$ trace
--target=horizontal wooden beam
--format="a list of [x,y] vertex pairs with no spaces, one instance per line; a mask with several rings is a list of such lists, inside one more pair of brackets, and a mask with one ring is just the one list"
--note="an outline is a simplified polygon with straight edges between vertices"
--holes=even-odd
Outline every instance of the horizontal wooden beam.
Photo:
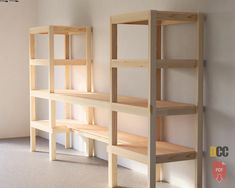
[[31,121],[30,126],[31,124],[31,127],[45,132],[52,133],[61,133],[66,132],[67,128],[67,126],[63,125],[62,126],[58,126],[58,125],[52,128],[49,125],[49,121],[47,120],[40,120],[38,121]]
[[30,96],[39,98],[48,99],[50,98],[50,94],[48,90],[31,90],[30,92]]
[[86,65],[86,60],[84,59],[55,59],[54,62],[55,65]]
[[111,23],[114,24],[138,24],[143,25],[141,24],[147,25],[150,14],[150,12],[154,13],[156,15],[158,23],[158,25],[163,24],[161,25],[176,24],[187,23],[192,22],[196,22],[197,20],[197,13],[183,12],[175,12],[165,11],[161,11],[149,10],[151,11],[146,11],[130,13],[112,16],[111,19]]
[[112,111],[127,113],[143,116],[147,116],[150,112],[149,112],[148,108],[144,107],[142,107],[130,105],[118,103],[112,103],[111,105]]
[[86,27],[77,27],[61,26],[53,26],[54,33],[57,34],[78,34],[83,33],[87,31]]
[[60,34],[67,35],[78,34],[86,32],[88,27],[79,27],[63,26],[52,26],[54,25],[50,26],[42,26],[38,27],[30,28],[30,34],[48,34],[49,30],[50,27],[53,29],[53,34]]
[[155,11],[155,13],[157,16],[157,20],[161,20],[162,21],[166,20],[171,21],[181,21],[192,22],[196,22],[197,20],[197,15],[198,17],[197,13],[184,12],[180,12],[164,11]]
[[[86,60],[84,59],[56,59],[52,62],[54,62],[54,65],[60,66],[67,65],[86,65]],[[31,59],[30,61],[30,65],[41,66],[48,66],[49,64],[49,60],[47,59]]]
[[184,24],[193,23],[190,21],[182,21],[176,20],[178,21],[174,20],[163,20],[159,22],[161,23],[157,25],[161,25],[166,26],[169,25]]
[[195,68],[197,66],[197,62],[199,61],[192,59],[160,59],[162,60],[157,60],[157,68]]
[[143,11],[141,12],[137,12],[124,14],[113,16],[111,18],[111,23],[114,24],[122,24],[122,23],[124,24],[133,23],[141,21],[147,21],[149,17],[149,11]]
[[[197,60],[189,59],[174,59],[158,59],[157,62],[157,68],[195,68],[197,65]],[[112,61],[112,67],[118,67],[116,68],[123,67],[148,67],[148,60],[130,59],[115,59],[113,60]]]
[[30,34],[48,34],[49,30],[49,26],[42,26],[38,27],[30,28]]
[[49,60],[47,59],[31,59],[30,61],[30,65],[39,66],[48,66],[49,64]]
[[92,99],[80,97],[78,96],[71,96],[60,94],[56,94],[54,93],[50,95],[52,100],[54,100],[62,102],[74,104],[81,105],[89,107],[107,108],[109,107],[109,103],[106,101]]
[[178,115],[194,114],[196,113],[196,106],[187,106],[189,107],[184,107],[174,108],[176,109],[172,108],[167,108],[165,109],[157,108],[157,115],[159,116],[163,116]]
[[112,67],[117,67],[115,68],[124,67],[147,67],[148,65],[148,61],[146,60],[130,59],[115,59],[113,60],[112,61]]

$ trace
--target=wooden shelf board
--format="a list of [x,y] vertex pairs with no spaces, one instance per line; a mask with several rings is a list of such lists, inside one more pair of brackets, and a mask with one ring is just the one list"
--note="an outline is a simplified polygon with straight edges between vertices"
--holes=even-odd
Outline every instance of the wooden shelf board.
[[49,30],[49,26],[38,26],[40,27],[36,27],[30,28],[30,34],[48,34]]
[[30,28],[30,34],[48,34],[50,29],[52,29],[54,34],[65,34],[63,35],[68,34],[77,34],[86,32],[89,27],[79,27],[61,26],[55,25],[52,25],[48,26],[42,26],[38,27]]
[[76,34],[83,33],[87,31],[87,27],[76,27],[72,26],[74,27],[66,26],[53,26],[53,30],[55,34]]
[[161,11],[151,10],[149,11],[145,11],[129,13],[125,14],[117,15],[111,17],[111,23],[114,24],[129,24],[146,25],[148,24],[148,20],[151,12],[155,14],[157,16],[158,24],[164,25],[177,24],[188,23],[197,21],[198,14],[197,13],[181,12],[177,12]]
[[72,60],[66,59],[55,59],[54,62],[55,65],[86,65],[86,60],[84,59],[70,59]]
[[[56,59],[53,61],[54,65],[59,65],[57,66],[62,65],[62,66],[65,65],[86,65],[86,60],[84,59],[70,59],[72,60],[68,59]],[[49,60],[47,59],[31,59],[30,61],[30,65],[39,66],[48,66],[49,64]]]
[[[136,160],[140,162],[147,163],[147,138],[142,136],[133,135],[122,131],[118,131],[118,146],[112,146],[110,149],[108,146],[108,151],[112,152],[115,154],[130,158],[131,159]],[[161,141],[161,142],[157,141],[157,148],[156,146],[157,151],[156,155],[157,163],[161,163],[177,161],[195,159],[196,153],[193,149],[186,147],[173,144],[166,142]],[[100,141],[108,144],[108,128],[100,126],[94,125],[83,125],[79,124],[76,120],[57,120],[58,124],[66,126],[71,129],[86,137]]]
[[[75,90],[55,90],[55,93],[50,93],[46,90],[31,90],[31,96],[48,99],[48,98],[59,101],[93,107],[107,108],[110,107],[109,99],[109,95],[103,93],[83,92],[79,92]],[[112,110],[115,111],[145,116],[148,115],[149,111],[147,107],[147,100],[145,99],[135,97],[123,96],[118,96],[118,103],[112,103]],[[157,111],[157,115],[160,116],[175,115],[192,114],[196,113],[196,107],[195,105],[178,102],[170,101],[156,101]]]
[[53,128],[52,129],[49,125],[49,121],[47,120],[40,120],[36,121],[31,121],[31,127],[35,128],[42,131],[50,133],[57,133],[66,132],[67,126],[66,126],[62,124],[56,123],[56,126]]
[[47,59],[31,59],[30,61],[30,65],[39,66],[48,66],[49,64],[49,60]]
[[177,186],[164,182],[156,182],[156,187],[159,188],[179,188],[181,187]]
[[[196,153],[193,149],[169,143],[160,141],[159,141],[155,144],[157,144],[156,149],[156,159],[157,163],[163,163],[181,161],[187,160],[191,160],[196,158]],[[147,143],[144,145],[136,145],[138,144],[133,145],[123,144],[119,144],[116,146],[108,146],[108,151],[114,154],[121,156],[144,163],[147,163],[148,160],[147,155]]]
[[[157,68],[195,68],[197,65],[197,60],[191,59],[158,59],[157,62]],[[112,60],[112,67],[120,68],[125,67],[143,67],[147,68],[149,64],[149,61],[146,59],[141,60],[137,59],[116,59]]]

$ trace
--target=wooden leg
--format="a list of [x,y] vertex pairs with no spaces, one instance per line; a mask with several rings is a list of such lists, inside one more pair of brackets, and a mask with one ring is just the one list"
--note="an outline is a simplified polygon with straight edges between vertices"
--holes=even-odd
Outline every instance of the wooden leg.
[[94,140],[92,139],[86,138],[86,152],[88,157],[93,157],[94,155]]
[[116,187],[117,185],[117,156],[111,153],[109,153],[109,158],[108,162],[109,160],[108,166],[109,182],[109,187]]
[[30,151],[32,152],[36,151],[36,129],[31,127],[30,128]]
[[201,156],[197,158],[196,161],[196,188],[202,188],[202,158],[201,154],[197,154]]
[[50,159],[51,161],[56,160],[56,137],[55,133],[49,133],[49,153]]
[[156,181],[158,182],[162,181],[162,165],[161,164],[157,164],[156,167]]
[[71,148],[71,142],[70,133],[70,129],[68,129],[66,130],[65,141],[65,148],[67,149]]

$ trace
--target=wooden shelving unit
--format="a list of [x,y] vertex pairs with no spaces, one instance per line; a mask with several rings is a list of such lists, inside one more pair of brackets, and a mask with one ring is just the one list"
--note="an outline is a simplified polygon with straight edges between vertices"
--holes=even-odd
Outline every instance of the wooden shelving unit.
[[[110,113],[111,117],[109,131],[109,142],[108,146],[109,158],[109,187],[117,187],[117,155],[148,164],[148,169],[147,178],[148,184],[148,188],[156,188],[156,177],[161,181],[161,169],[158,164],[156,169],[156,164],[168,162],[180,161],[192,159],[196,159],[196,179],[195,188],[202,188],[202,160],[203,110],[203,34],[204,16],[199,13],[190,13],[174,12],[156,11],[153,10],[112,16],[110,20],[111,38],[110,62],[111,70],[111,92],[110,99],[111,111]],[[162,100],[161,91],[161,69],[166,68],[195,68],[197,72],[197,98],[194,105],[183,104],[174,102],[170,102]],[[162,27],[173,24],[185,24],[188,23],[193,23],[197,24],[197,57],[194,59],[163,59],[161,53],[162,45]],[[141,108],[129,100],[128,105],[121,103],[118,96],[117,79],[118,73],[117,69],[126,67],[140,67],[148,69],[148,97]],[[163,122],[160,116],[188,114],[192,114],[196,114],[197,120],[196,146],[195,149],[180,146],[169,143],[162,140],[162,131]],[[132,59],[118,59],[118,25],[123,24],[148,25],[148,52],[149,56],[146,60]],[[117,116],[118,112],[122,112],[140,115],[148,116],[148,124],[146,128],[148,129],[148,137],[141,141],[137,138],[129,143],[120,143],[119,139],[121,134],[118,130]]]
[[[203,87],[203,22],[204,18],[202,14],[152,11],[139,12],[115,16],[111,16],[111,90],[110,94],[94,92],[92,88],[91,63],[91,28],[87,27],[76,27],[52,26],[33,28],[30,31],[30,76],[31,136],[31,150],[35,152],[36,146],[36,129],[48,132],[50,136],[50,160],[56,160],[56,149],[55,134],[63,132],[66,133],[66,147],[70,148],[69,137],[70,131],[75,131],[87,138],[87,149],[89,157],[94,155],[93,140],[101,141],[108,144],[107,149],[109,157],[109,186],[113,187],[117,186],[117,156],[121,156],[144,163],[148,164],[148,188],[154,188],[156,185],[156,171],[158,175],[161,173],[160,167],[155,164],[196,159],[197,163],[197,173],[196,188],[202,188],[202,143]],[[198,49],[198,56],[194,59],[183,59],[170,60],[161,58],[161,27],[170,24],[181,24],[184,23],[197,23]],[[197,71],[197,101],[193,104],[189,104],[173,101],[162,100],[161,91],[161,70],[165,68],[195,68]],[[118,59],[117,54],[117,24],[139,24],[149,25],[149,55],[148,59],[142,60]],[[170,115],[184,115],[186,114],[195,114],[197,117],[197,145],[195,149],[170,143],[163,140],[161,135],[163,123],[162,117]],[[142,67],[149,70],[149,79],[148,83],[149,87],[149,95],[147,99],[128,96],[119,96],[117,92],[117,69],[121,67]],[[147,126],[148,130],[148,136],[144,137],[120,131],[118,131],[117,124],[117,112],[128,113],[147,117],[149,121]],[[87,67],[87,91],[80,92],[71,88],[70,69],[72,65],[81,65]],[[70,58],[70,35],[80,33],[86,33],[86,59],[74,60]],[[49,37],[49,59],[36,59],[35,52],[35,34],[47,34]],[[44,90],[36,88],[35,83],[35,67],[41,65],[49,67],[49,86],[48,90]],[[35,97],[49,100],[49,120],[37,120],[35,106]],[[54,41],[53,37],[56,33],[65,35],[65,60],[59,60],[54,58]],[[66,66],[65,75],[66,88],[62,90],[58,90],[54,88],[54,66],[61,65]],[[88,120],[86,124],[81,124],[77,121],[72,119],[71,112],[71,104],[81,105],[87,107]],[[101,108],[110,109],[110,124],[108,128],[96,124],[94,118],[94,108]],[[65,103],[65,115],[64,119],[56,119],[55,112],[55,104],[56,100]],[[158,181],[161,177],[157,175]]]
[[[55,92],[54,82],[55,78],[54,72],[55,66],[65,66],[65,89],[67,90],[71,89],[71,66],[76,65],[86,66],[87,72],[87,76],[86,80],[87,84],[86,92],[92,92],[91,67],[91,32],[92,32],[90,27],[80,27],[58,26],[45,26],[39,27],[31,28],[29,33],[30,47],[30,108],[30,135],[31,151],[36,151],[36,129],[49,133],[49,152],[51,161],[56,159],[56,133],[65,133],[66,137],[65,148],[71,148],[70,139],[70,131],[72,130],[65,125],[56,125],[56,98],[49,97],[52,95],[56,95]],[[86,40],[86,57],[83,59],[72,59],[71,53],[72,43],[72,35],[78,35],[80,34],[85,34]],[[36,35],[48,35],[48,51],[49,57],[46,59],[36,59]],[[36,86],[36,66],[48,66],[48,90],[40,91]],[[36,98],[43,98],[48,99],[49,103],[49,121],[41,121],[37,119],[36,114]],[[54,41],[55,35],[64,35],[64,59],[55,59],[54,53]],[[71,103],[66,103],[64,111],[65,117],[67,119],[72,119],[71,107]],[[92,124],[93,118],[93,109],[88,107],[87,114],[88,118],[87,119],[89,124]],[[88,139],[88,154],[91,155],[92,151],[92,142]]]

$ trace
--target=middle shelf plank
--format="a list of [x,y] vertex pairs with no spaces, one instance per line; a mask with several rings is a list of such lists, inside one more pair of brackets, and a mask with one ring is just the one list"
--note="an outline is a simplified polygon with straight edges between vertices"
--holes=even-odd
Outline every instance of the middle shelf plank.
[[[113,111],[135,114],[136,115],[147,116],[149,112],[148,106],[148,102],[146,99],[134,97],[126,96],[118,96],[118,102],[110,104],[109,99],[109,94],[102,93],[86,92],[79,92],[75,90],[57,90],[53,93],[49,93],[48,90],[31,90],[30,95],[35,97],[55,100],[57,101],[92,107],[105,108],[109,108],[111,107]],[[161,101],[156,101],[157,113],[158,116],[177,115],[192,114],[196,114],[196,106],[192,104],[163,100],[159,100]]]

